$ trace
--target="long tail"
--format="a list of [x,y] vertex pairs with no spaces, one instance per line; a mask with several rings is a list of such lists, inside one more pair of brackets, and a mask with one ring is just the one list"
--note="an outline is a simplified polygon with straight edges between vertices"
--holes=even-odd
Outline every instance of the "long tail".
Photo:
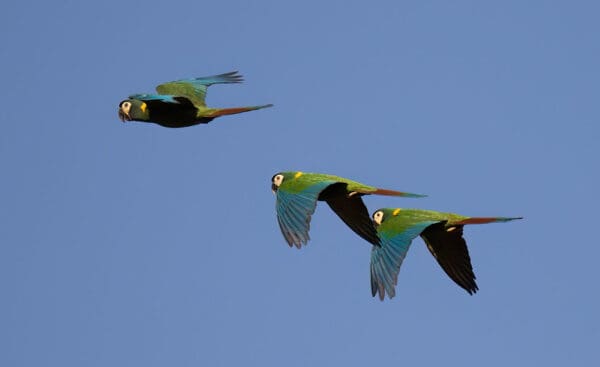
[[396,191],[392,190],[382,189],[377,188],[375,191],[369,192],[372,194],[382,195],[389,196],[399,196],[403,197],[420,198],[425,197],[428,195],[417,194],[413,193]]
[[472,224],[481,224],[497,222],[507,222],[509,221],[523,219],[523,217],[472,217],[460,221],[454,222],[452,223],[455,224],[459,225]]
[[271,107],[274,106],[271,104],[267,104],[267,105],[240,107],[229,108],[217,109],[215,109],[204,117],[220,117],[218,116],[237,114],[250,111]]

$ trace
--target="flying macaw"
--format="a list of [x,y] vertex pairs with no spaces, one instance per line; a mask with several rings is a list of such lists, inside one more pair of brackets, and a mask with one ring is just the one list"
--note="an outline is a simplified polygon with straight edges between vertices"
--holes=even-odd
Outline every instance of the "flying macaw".
[[395,288],[400,267],[413,239],[420,235],[423,239],[429,250],[446,273],[453,281],[472,295],[478,290],[467,247],[463,234],[463,226],[469,224],[480,224],[496,222],[506,222],[523,218],[521,217],[469,217],[451,213],[446,213],[428,210],[392,208],[383,208],[374,212],[372,217],[380,240],[380,246],[373,246],[371,253],[370,271],[372,296],[376,296],[379,292],[379,299],[384,300],[386,292],[391,300],[395,295]]
[[314,212],[318,201],[326,201],[333,211],[356,233],[364,239],[374,245],[379,247],[380,243],[375,227],[361,198],[362,196],[371,194],[410,197],[423,197],[424,195],[382,189],[367,185],[344,178],[326,174],[297,172],[279,172],[272,177],[272,189],[276,196],[276,209],[278,222],[282,233],[290,247],[295,246],[299,248],[308,243],[311,216]]
[[243,81],[242,76],[235,71],[218,75],[181,80],[165,83],[156,87],[157,94],[135,94],[120,102],[118,114],[122,122],[131,121],[151,122],[166,127],[174,128],[187,127],[199,124],[207,123],[220,116],[234,114],[271,107],[271,104],[256,106],[225,108],[208,108],[205,103],[206,91],[209,86],[215,84],[238,83]]

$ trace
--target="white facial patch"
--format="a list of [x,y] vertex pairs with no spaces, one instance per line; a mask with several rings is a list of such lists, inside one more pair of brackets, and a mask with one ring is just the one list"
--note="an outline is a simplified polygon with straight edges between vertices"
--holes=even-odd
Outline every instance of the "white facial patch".
[[131,103],[129,102],[124,102],[121,104],[121,108],[122,112],[128,115],[130,111],[131,107]]
[[378,211],[373,214],[373,221],[378,225],[380,225],[382,223],[383,219],[383,211]]
[[275,186],[279,187],[283,181],[284,177],[282,174],[278,174],[273,177],[272,182]]

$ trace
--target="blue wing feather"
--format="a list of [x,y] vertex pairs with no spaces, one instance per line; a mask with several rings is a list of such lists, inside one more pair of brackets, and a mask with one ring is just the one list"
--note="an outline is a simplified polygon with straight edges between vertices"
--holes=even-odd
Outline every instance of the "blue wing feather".
[[296,246],[298,249],[307,244],[310,239],[309,233],[311,216],[315,211],[319,194],[328,186],[334,182],[325,181],[314,184],[300,193],[290,193],[281,188],[277,189],[276,209],[279,226],[284,237],[290,246]]
[[436,221],[426,221],[409,228],[401,233],[392,235],[387,232],[378,232],[381,242],[381,246],[373,246],[371,254],[371,262],[370,267],[372,295],[374,296],[379,292],[379,299],[384,300],[386,292],[391,300],[395,295],[395,287],[401,265],[408,251],[412,241],[417,236],[426,228],[430,225],[436,223]]
[[127,98],[132,99],[134,99],[144,101],[157,101],[155,100],[161,101],[167,103],[180,104],[180,102],[173,98],[177,96],[170,95],[150,94],[133,94],[135,95],[131,95]]
[[223,74],[204,77],[200,77],[187,79],[178,80],[177,82],[189,83],[196,87],[209,86],[214,84],[229,83],[239,83],[243,81],[242,75],[237,74],[237,70],[233,72],[225,73]]

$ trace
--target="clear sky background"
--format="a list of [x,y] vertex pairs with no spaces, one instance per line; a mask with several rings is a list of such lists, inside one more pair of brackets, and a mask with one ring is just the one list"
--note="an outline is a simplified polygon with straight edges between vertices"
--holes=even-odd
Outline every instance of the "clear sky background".
[[[0,11],[0,124],[0,292],[0,366],[389,366],[394,365],[533,366],[597,365],[600,336],[597,220],[599,201],[600,5],[592,1],[390,1],[378,3],[359,1],[11,1]],[[415,240],[401,270],[395,299],[382,302],[371,297],[369,281],[370,245],[347,228],[327,206],[319,203],[311,228],[312,241],[301,251],[287,247],[277,225],[269,179],[281,170],[333,173],[380,187],[429,194],[425,200],[367,196],[365,202],[371,212],[381,207],[414,207],[485,216],[525,216],[524,221],[468,227],[464,229],[481,292],[471,297],[445,276],[420,239]],[[176,130],[149,124],[119,122],[117,104],[130,93],[151,92],[159,82],[226,72],[238,69],[246,78],[245,84],[212,86],[208,94],[208,104],[221,107],[273,103],[275,108],[217,119],[208,125]]]

